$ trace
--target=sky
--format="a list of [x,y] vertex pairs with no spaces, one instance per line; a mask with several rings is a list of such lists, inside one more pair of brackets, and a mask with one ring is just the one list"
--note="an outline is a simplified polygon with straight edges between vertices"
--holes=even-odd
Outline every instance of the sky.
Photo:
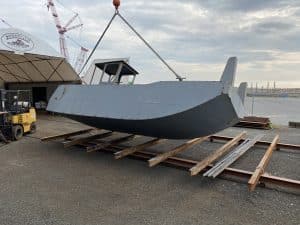
[[[300,87],[300,23],[300,0],[163,0],[121,0],[120,12],[132,25],[161,55],[174,69],[177,73],[189,80],[219,80],[228,57],[237,56],[239,61],[236,84],[246,81],[250,84],[267,87],[268,81],[272,87],[275,80],[277,87]],[[175,80],[174,76],[128,28],[121,20],[117,18],[95,52],[92,58],[115,58],[130,57],[130,64],[140,72],[137,78],[137,83],[147,83],[162,80]],[[58,35],[51,15],[46,6],[47,0],[12,0],[0,2],[0,17],[13,26],[24,30],[44,40],[59,51]],[[72,31],[68,35],[85,47],[92,49],[114,12],[111,0],[60,0],[55,2],[63,25],[75,12],[79,13],[80,18],[84,25],[82,29]],[[72,60],[76,58],[80,48],[68,40]],[[6,24],[0,23],[0,28],[5,28]]]

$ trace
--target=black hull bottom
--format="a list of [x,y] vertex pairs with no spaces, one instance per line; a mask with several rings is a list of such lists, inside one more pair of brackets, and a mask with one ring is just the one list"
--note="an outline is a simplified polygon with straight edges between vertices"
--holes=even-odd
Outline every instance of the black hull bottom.
[[225,129],[236,124],[238,121],[238,117],[235,112],[229,97],[226,95],[221,95],[214,99],[201,105],[186,111],[176,114],[160,118],[144,120],[131,120],[113,119],[75,115],[62,114],[67,117],[90,126],[103,129],[133,134],[155,137],[169,139],[188,139],[210,135]]

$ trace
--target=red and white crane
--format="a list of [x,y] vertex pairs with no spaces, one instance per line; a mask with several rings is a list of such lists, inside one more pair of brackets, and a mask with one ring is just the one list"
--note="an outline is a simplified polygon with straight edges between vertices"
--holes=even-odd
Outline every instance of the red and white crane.
[[[74,21],[78,18],[78,13],[75,13],[73,17],[67,22],[65,26],[62,26],[62,25],[54,3],[53,0],[47,0],[47,7],[51,12],[59,35],[60,53],[69,61],[70,61],[68,47],[67,48],[66,37],[65,35],[68,31],[73,30],[79,28],[83,26],[83,24],[81,23],[71,26]],[[78,72],[80,71],[84,60],[85,60],[86,54],[89,50],[85,48],[81,46],[80,45],[81,49],[80,52],[78,56],[74,65],[74,69]]]

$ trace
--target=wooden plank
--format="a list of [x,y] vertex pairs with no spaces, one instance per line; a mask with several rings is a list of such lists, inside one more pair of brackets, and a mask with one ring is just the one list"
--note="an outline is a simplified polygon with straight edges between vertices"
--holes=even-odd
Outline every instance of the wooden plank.
[[240,121],[239,123],[234,126],[237,127],[243,127],[248,128],[259,129],[263,129],[267,130],[272,128],[270,124],[266,123],[256,122]]
[[90,140],[104,138],[112,135],[113,133],[114,132],[110,131],[108,132],[86,136],[87,137],[77,138],[76,139],[69,141],[63,142],[63,144],[65,148],[73,146],[79,144],[83,142],[90,141]]
[[156,138],[154,139],[139,145],[130,147],[115,153],[114,152],[115,158],[115,159],[119,159],[129,155],[137,151],[140,151],[144,149],[159,143],[165,140],[166,139],[162,139]]
[[119,144],[121,143],[132,139],[135,138],[136,135],[128,135],[123,137],[122,137],[112,140],[108,142],[99,143],[95,145],[91,146],[88,146],[86,149],[88,153],[100,150],[104,148],[106,148],[110,146],[110,145],[114,145]]
[[[295,150],[300,150],[300,145],[291,144],[283,143],[278,143],[277,146],[276,150],[282,149]],[[228,141],[233,139],[233,137],[223,136],[216,135],[212,135],[211,137],[210,135],[210,140],[213,141],[215,140]],[[264,146],[268,146],[272,143],[268,141],[259,141],[254,145]],[[245,140],[246,139],[241,139],[241,142]]]
[[254,122],[241,120],[239,123],[251,124],[256,125],[268,126],[268,123],[258,122]]
[[51,141],[64,138],[68,138],[69,137],[78,135],[86,133],[91,131],[95,129],[94,128],[90,128],[88,129],[87,129],[76,131],[75,132],[67,133],[51,136],[41,138],[41,141]]
[[209,138],[209,136],[207,136],[205,137],[196,138],[191,140],[190,140],[183,144],[175,148],[170,151],[162,153],[153,158],[152,157],[149,161],[148,159],[149,167],[152,167],[156,165],[170,157],[175,155],[185,150],[186,150],[192,146],[196,145],[201,143]]
[[277,145],[279,141],[279,135],[276,135],[271,144],[264,155],[260,162],[256,168],[255,172],[252,175],[248,182],[249,188],[250,191],[254,191],[254,190],[257,185],[262,174],[263,174],[266,167],[267,166],[273,152]]
[[208,157],[201,161],[196,164],[198,165],[196,165],[190,169],[191,174],[192,176],[196,175],[200,172],[211,163],[221,156],[227,152],[243,138],[245,137],[246,133],[245,131],[244,131],[228,142],[220,148],[216,150],[213,154],[209,155]]
[[[283,187],[291,188],[295,190],[299,193],[300,187],[300,181],[287,178],[280,177],[269,175],[271,174],[264,173],[261,177],[260,181],[267,184],[271,184]],[[232,177],[248,181],[251,176],[254,172],[234,168],[228,167],[224,171],[220,176],[220,177],[227,179],[232,180]],[[183,158],[171,157],[163,162],[167,165],[189,170],[189,169],[194,166],[199,162],[194,160]],[[135,158],[148,161],[150,159],[156,156],[157,154],[153,152],[141,151],[137,151],[139,152],[134,152],[131,156]],[[123,147],[120,146],[112,146],[103,150],[114,153]],[[206,169],[212,168],[213,164],[210,164]]]

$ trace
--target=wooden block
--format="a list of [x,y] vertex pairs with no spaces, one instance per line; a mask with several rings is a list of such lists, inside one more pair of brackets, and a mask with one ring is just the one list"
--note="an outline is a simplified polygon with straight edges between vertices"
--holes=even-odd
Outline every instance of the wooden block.
[[266,167],[267,166],[273,152],[276,148],[277,143],[278,145],[279,139],[279,135],[276,135],[271,144],[264,155],[260,162],[256,168],[256,169],[252,175],[248,182],[249,188],[250,191],[254,191],[254,190],[257,185],[262,174],[263,174]]
[[165,140],[166,139],[162,139],[156,138],[154,139],[149,141],[145,143],[135,146],[130,147],[115,153],[114,152],[115,158],[115,159],[119,159],[129,155],[135,152],[140,151],[144,149],[159,143]]
[[294,128],[300,128],[300,122],[296,122],[290,121],[289,123],[289,127]]
[[112,135],[113,133],[114,132],[110,131],[108,132],[97,134],[92,135],[80,138],[75,139],[70,141],[63,142],[63,144],[65,148],[76,145],[77,144],[79,144],[83,142],[90,141],[90,140],[104,138]]
[[185,143],[175,148],[170,151],[160,154],[153,158],[149,160],[148,159],[149,165],[149,167],[152,167],[162,162],[170,157],[171,157],[183,151],[188,149],[190,147],[197,144],[201,143],[209,138],[207,135],[206,137],[202,137],[193,139],[188,141]]
[[234,146],[243,138],[245,137],[246,133],[245,131],[244,131],[228,142],[220,148],[216,150],[213,154],[210,155],[206,158],[198,163],[193,167],[190,170],[192,176],[196,175],[218,158],[220,157],[227,152]]
[[65,139],[71,136],[74,136],[86,133],[95,129],[91,128],[90,129],[86,129],[73,132],[69,133],[62,134],[51,136],[41,138],[41,141],[51,141],[59,139],[65,138]]
[[93,146],[90,146],[86,148],[88,153],[100,150],[104,148],[106,148],[110,146],[111,145],[119,144],[126,141],[133,139],[136,136],[134,135],[129,135],[122,137],[112,140],[108,142],[105,142],[97,144]]

